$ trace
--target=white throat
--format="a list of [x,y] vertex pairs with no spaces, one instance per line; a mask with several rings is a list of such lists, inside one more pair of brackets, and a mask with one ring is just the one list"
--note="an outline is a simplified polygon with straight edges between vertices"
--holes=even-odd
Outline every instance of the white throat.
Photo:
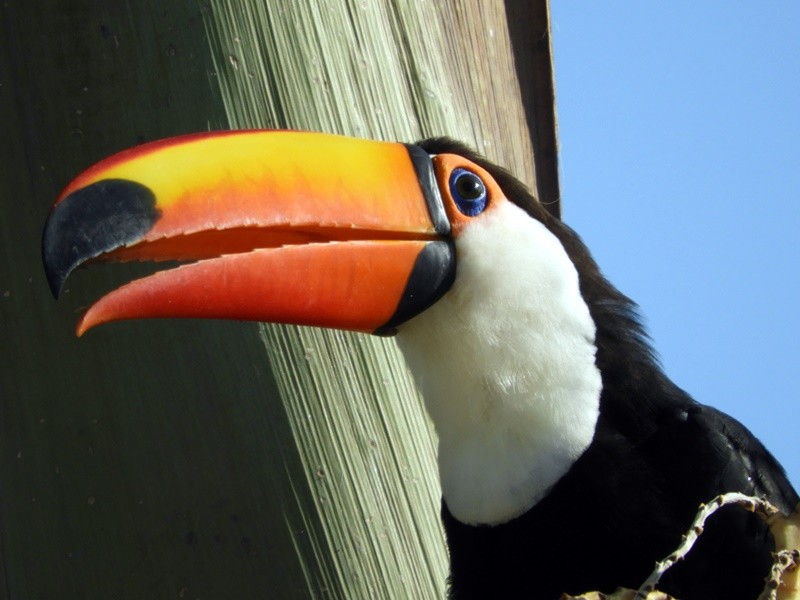
[[577,272],[559,241],[542,224],[505,200],[474,221],[456,240],[457,270],[454,285],[435,305],[401,326],[396,339],[421,390],[439,438],[438,462],[444,499],[455,519],[468,524],[501,524],[527,511],[561,478],[592,441],[598,416],[601,376],[595,365],[595,326],[579,290]]

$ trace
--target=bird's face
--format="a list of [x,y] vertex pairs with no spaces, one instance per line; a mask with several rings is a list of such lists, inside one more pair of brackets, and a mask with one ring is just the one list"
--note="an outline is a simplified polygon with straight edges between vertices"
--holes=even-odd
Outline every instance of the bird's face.
[[526,511],[561,477],[591,442],[598,413],[600,376],[595,366],[594,326],[579,288],[578,272],[559,241],[544,224],[511,202],[490,172],[466,157],[450,153],[428,154],[418,147],[310,133],[278,132],[240,132],[182,137],[143,146],[103,161],[71,182],[57,202],[44,229],[43,252],[48,279],[56,295],[72,269],[89,261],[180,260],[193,262],[134,281],[104,296],[80,319],[78,333],[108,321],[145,317],[215,317],[312,325],[383,334],[394,333],[423,392],[440,439],[439,465],[445,500],[454,516],[465,523],[502,523]]

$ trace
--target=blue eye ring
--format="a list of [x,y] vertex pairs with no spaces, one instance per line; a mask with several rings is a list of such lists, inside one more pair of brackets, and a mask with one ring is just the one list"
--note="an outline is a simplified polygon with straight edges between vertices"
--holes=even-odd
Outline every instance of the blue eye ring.
[[485,210],[488,198],[486,186],[482,180],[475,173],[463,168],[455,168],[450,175],[449,181],[450,193],[459,211],[466,216],[470,217],[474,217],[480,214]]

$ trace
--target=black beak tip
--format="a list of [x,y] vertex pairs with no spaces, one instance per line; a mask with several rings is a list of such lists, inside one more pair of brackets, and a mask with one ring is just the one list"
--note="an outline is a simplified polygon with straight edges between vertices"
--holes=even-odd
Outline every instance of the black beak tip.
[[52,267],[48,262],[47,255],[43,246],[43,258],[46,278],[51,292],[54,298],[58,299],[66,279],[69,273],[68,272],[64,273]]
[[57,299],[68,275],[78,266],[103,254],[139,241],[152,227],[159,217],[155,196],[150,189],[136,182],[118,179],[100,180],[72,193],[54,207],[46,222],[42,239],[42,256],[46,276],[52,293]]

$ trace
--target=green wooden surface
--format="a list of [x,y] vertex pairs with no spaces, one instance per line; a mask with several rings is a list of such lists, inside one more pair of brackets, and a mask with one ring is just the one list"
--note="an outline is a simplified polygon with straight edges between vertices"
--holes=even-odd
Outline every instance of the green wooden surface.
[[50,204],[69,179],[95,160],[141,141],[193,131],[234,127],[290,127],[406,141],[443,133],[466,140],[535,184],[535,176],[502,2],[284,2],[39,0],[32,2],[0,2],[0,333],[3,343],[0,377],[0,592],[9,598],[92,598],[433,597],[442,594],[447,563],[438,518],[439,496],[431,434],[420,403],[392,341],[363,336],[230,322],[146,321],[109,325],[76,340],[72,332],[78,311],[109,288],[149,268],[141,265],[100,266],[74,274],[58,304],[50,297],[40,264],[38,239]]

